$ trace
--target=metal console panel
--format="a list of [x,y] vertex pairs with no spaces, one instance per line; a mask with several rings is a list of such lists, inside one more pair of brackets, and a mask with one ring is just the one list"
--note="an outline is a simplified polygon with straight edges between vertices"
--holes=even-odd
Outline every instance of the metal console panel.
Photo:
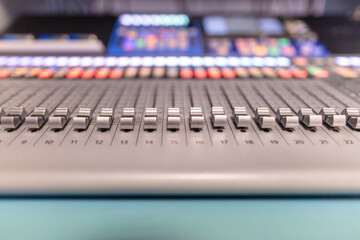
[[[0,194],[68,194],[173,195],[282,194],[360,194],[360,188],[360,133],[353,122],[358,116],[357,108],[360,101],[338,86],[336,80],[303,79],[299,81],[279,80],[252,80],[248,79],[187,81],[137,80],[100,81],[96,80],[0,80],[1,124],[17,106],[29,116],[35,116],[40,106],[50,114],[41,118],[45,123],[35,129],[29,129],[24,122],[15,129],[0,128]],[[323,121],[310,126],[303,119],[307,116],[319,116]],[[328,116],[347,120],[348,125],[339,124],[331,126]],[[74,120],[87,117],[88,125],[82,128]],[[66,124],[54,123],[52,119],[63,117]],[[264,125],[260,118],[271,118],[271,125]],[[357,87],[358,81],[354,80],[353,84]],[[288,117],[295,120],[288,123]],[[105,126],[102,120],[107,117]]]

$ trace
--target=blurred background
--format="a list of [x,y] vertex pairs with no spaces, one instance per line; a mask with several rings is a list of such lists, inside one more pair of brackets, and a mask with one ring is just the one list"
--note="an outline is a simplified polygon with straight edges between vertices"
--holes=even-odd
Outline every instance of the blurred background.
[[152,13],[186,13],[191,16],[210,14],[239,14],[243,13],[261,15],[288,16],[303,16],[342,15],[347,14],[351,15],[360,1],[354,0],[339,1],[337,0],[304,0],[300,1],[290,0],[224,0],[220,1],[216,0],[117,0],[34,0],[30,1],[20,0],[0,0],[0,29],[3,29],[12,19],[24,15],[43,14],[52,15],[111,15],[116,16],[123,12]]

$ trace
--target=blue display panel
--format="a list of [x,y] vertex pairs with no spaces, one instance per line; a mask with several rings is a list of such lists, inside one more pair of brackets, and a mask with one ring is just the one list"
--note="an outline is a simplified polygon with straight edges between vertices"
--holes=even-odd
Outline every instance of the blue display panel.
[[278,56],[293,57],[297,56],[310,57],[320,57],[329,54],[324,45],[317,40],[309,40],[293,39],[285,37],[280,38],[208,38],[206,44],[209,54],[216,56],[226,56],[230,55],[241,56],[257,56],[255,57],[271,56],[275,57]]
[[203,53],[202,35],[200,23],[192,23],[186,15],[180,14],[157,15],[137,14],[124,14],[119,17],[116,23],[111,36],[108,47],[108,54],[113,55],[198,55]]
[[303,20],[286,20],[282,21],[276,18],[264,18],[236,16],[208,16],[203,19],[204,31],[206,35],[206,45],[209,55],[222,56],[232,55],[239,56],[253,56],[257,57],[270,56],[276,57],[278,56],[293,57],[297,56],[310,57],[319,57],[327,55],[329,53],[323,44],[321,44],[316,35]]

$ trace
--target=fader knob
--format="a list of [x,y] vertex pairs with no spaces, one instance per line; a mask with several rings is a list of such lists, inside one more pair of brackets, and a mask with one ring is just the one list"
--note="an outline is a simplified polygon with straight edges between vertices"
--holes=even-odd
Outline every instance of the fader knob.
[[92,119],[92,110],[89,108],[80,108],[76,117],[73,118],[73,127],[78,130],[86,130],[88,127]]
[[23,122],[24,121],[27,114],[26,110],[22,107],[12,107],[9,113],[1,118],[1,124],[4,129],[15,129],[19,127]]
[[224,108],[222,107],[212,107],[211,112],[211,121],[213,125],[213,127],[217,128],[220,127],[225,127],[227,123],[227,116],[224,111]]
[[70,119],[70,112],[68,108],[63,108],[59,107],[61,108],[56,108],[56,109],[53,115],[49,119],[48,124],[51,130],[60,130],[64,128]]
[[190,127],[192,130],[197,129],[202,129],[204,124],[205,124],[205,119],[202,108],[200,107],[191,107],[190,110],[190,117],[189,121],[190,123]]
[[300,120],[305,126],[310,127],[318,127],[322,125],[322,116],[320,115],[315,114],[311,108],[301,108],[298,113],[298,116]]
[[320,112],[320,116],[321,115],[324,122],[331,127],[341,127],[346,125],[346,116],[337,114],[334,108],[322,108]]
[[271,116],[269,109],[270,108],[264,107],[260,107],[255,110],[255,117],[260,127],[260,128],[267,129],[272,128],[275,124],[275,117]]
[[277,117],[279,122],[283,128],[294,128],[298,126],[299,124],[299,117],[293,114],[293,113],[290,108],[279,108],[276,114]]
[[145,109],[144,124],[144,130],[156,130],[157,128],[157,115],[158,113],[157,108],[147,108]]
[[29,129],[39,129],[48,121],[49,115],[47,108],[43,107],[35,107],[33,111],[25,120],[26,127]]
[[358,108],[346,108],[341,112],[346,116],[346,120],[347,122],[352,128],[357,130],[360,129],[360,113]]
[[180,128],[181,119],[180,116],[180,109],[178,108],[168,108],[167,125],[167,129],[172,130],[179,130]]
[[233,114],[234,121],[237,128],[239,128],[248,127],[250,124],[251,118],[247,113],[246,107],[234,107]]
[[120,130],[132,130],[134,129],[135,119],[135,108],[124,108],[123,111],[122,115],[120,119]]
[[4,115],[5,117],[5,112],[2,107],[1,109],[0,107],[0,125],[1,123],[1,119]]
[[100,115],[96,118],[96,125],[98,129],[105,130],[109,130],[113,121],[113,108],[102,108],[101,111]]

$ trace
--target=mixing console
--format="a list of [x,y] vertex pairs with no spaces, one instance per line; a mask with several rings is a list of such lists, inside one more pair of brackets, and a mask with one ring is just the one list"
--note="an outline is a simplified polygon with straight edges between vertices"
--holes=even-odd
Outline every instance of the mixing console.
[[357,57],[344,57],[313,59],[298,58],[188,57],[1,57],[0,112],[1,117],[0,144],[2,155],[0,162],[0,190],[5,193],[43,192],[88,193],[117,193],[121,194],[156,193],[210,194],[243,193],[285,193],[298,192],[351,193],[360,191],[358,170],[360,166],[354,155],[358,152],[360,141],[359,87],[357,77]]
[[[313,30],[308,19],[289,19],[228,16],[191,17],[181,14],[124,14],[109,20],[116,24],[109,26],[107,34],[75,33],[71,26],[69,31],[54,30],[58,24],[53,24],[50,32],[37,32],[35,26],[32,35],[45,37],[46,41],[61,36],[61,44],[75,46],[66,36],[85,36],[102,44],[108,40],[107,53],[74,52],[70,54],[56,55],[59,51],[42,52],[28,51],[23,53],[4,51],[0,57],[0,194],[189,194],[193,195],[210,194],[360,194],[360,162],[357,158],[360,144],[360,58],[357,54],[349,55],[330,53]],[[24,36],[16,25],[13,29],[3,36]],[[33,21],[41,24],[42,17]],[[95,19],[93,23],[102,24]]]

